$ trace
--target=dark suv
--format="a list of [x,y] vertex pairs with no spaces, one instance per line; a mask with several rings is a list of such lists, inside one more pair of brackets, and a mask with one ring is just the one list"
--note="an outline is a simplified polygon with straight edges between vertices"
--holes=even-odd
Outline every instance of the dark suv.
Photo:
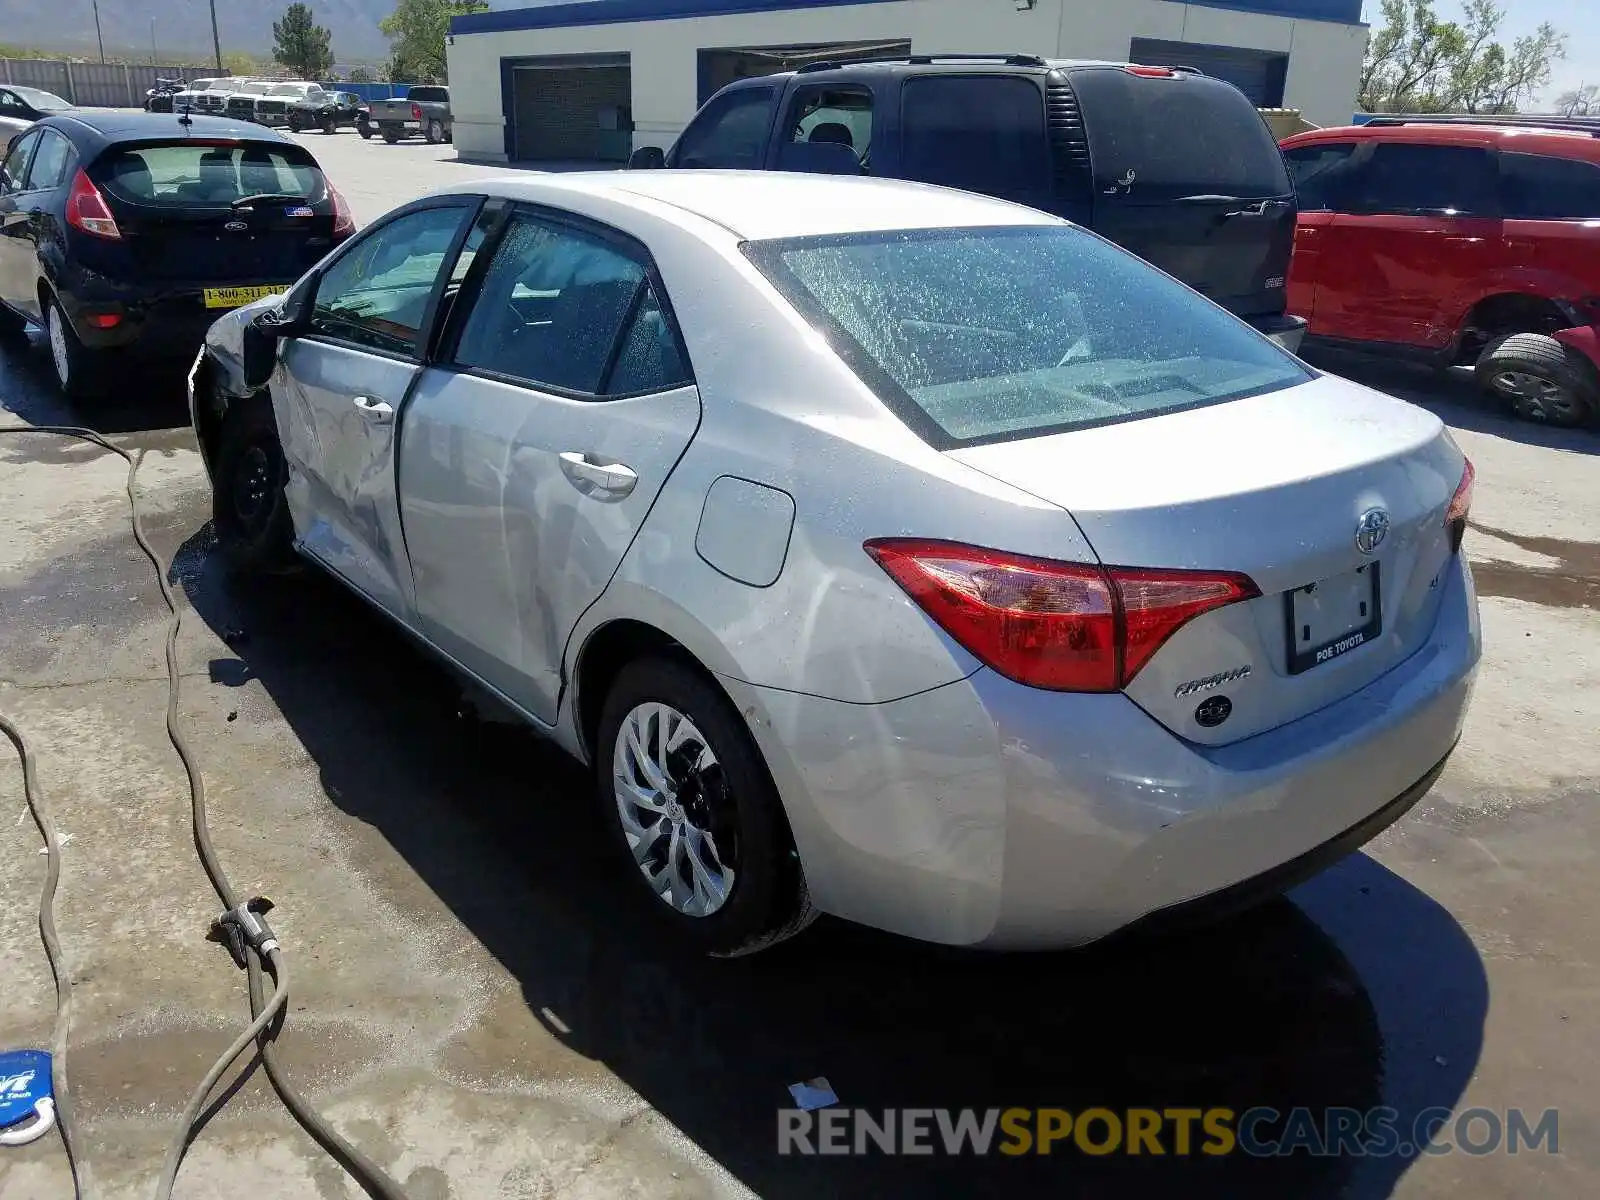
[[649,146],[635,151],[630,167],[754,169],[871,175],[925,181],[1012,200],[1074,220],[1154,263],[1288,347],[1297,348],[1305,322],[1286,314],[1286,286],[1297,212],[1294,190],[1275,140],[1261,115],[1237,87],[1187,67],[1048,60],[1031,56],[921,56],[853,63],[821,62],[794,71],[735,82],[709,99],[668,153]]

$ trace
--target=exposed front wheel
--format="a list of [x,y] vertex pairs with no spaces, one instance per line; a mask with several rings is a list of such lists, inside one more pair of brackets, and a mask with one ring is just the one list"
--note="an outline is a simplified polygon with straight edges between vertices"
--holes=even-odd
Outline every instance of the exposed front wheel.
[[619,674],[604,705],[594,756],[598,791],[629,876],[649,894],[646,901],[685,940],[712,955],[733,956],[760,950],[803,930],[814,916],[781,805],[760,753],[727,697],[693,667],[670,659],[654,658],[631,663]]
[[218,542],[232,567],[249,575],[281,569],[291,564],[293,531],[286,494],[287,469],[268,399],[234,402],[225,415],[219,435],[213,479],[213,522]]
[[1502,339],[1488,347],[1476,365],[1476,377],[1480,386],[1492,396],[1511,407],[1512,413],[1524,419],[1566,428],[1583,424],[1600,410],[1600,374],[1580,352],[1545,334],[1519,333]]

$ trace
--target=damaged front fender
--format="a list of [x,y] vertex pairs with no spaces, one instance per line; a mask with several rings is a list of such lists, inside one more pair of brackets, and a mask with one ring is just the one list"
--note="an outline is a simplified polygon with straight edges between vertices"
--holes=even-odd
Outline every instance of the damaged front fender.
[[285,298],[280,295],[261,299],[226,313],[212,324],[188,376],[188,401],[192,427],[195,431],[208,477],[213,469],[217,435],[226,412],[232,403],[250,397],[254,391],[247,385],[244,368],[244,329],[260,314],[281,309]]

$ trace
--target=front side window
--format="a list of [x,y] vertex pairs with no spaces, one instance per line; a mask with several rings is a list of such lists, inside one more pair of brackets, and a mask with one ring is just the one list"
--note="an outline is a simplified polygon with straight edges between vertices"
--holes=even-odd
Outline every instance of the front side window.
[[909,179],[957,188],[1032,204],[1047,204],[1050,196],[1050,162],[1042,91],[1030,77],[932,75],[910,78],[902,92],[902,174]]
[[1488,152],[1479,148],[1386,142],[1375,145],[1371,157],[1354,176],[1349,191],[1349,212],[1375,214],[1461,216],[1494,216],[1497,207],[1494,169]]
[[326,192],[324,176],[309,153],[295,144],[184,141],[171,143],[138,145],[114,149],[95,161],[90,173],[95,183],[124,203],[148,206],[230,205],[243,197],[263,195],[298,197],[316,203]]
[[0,193],[10,193],[22,190],[30,155],[40,139],[40,133],[31,133],[17,139],[12,143],[0,169]]
[[772,123],[775,98],[772,88],[754,87],[727,94],[711,104],[686,130],[674,150],[669,165],[680,168],[760,169],[767,136]]
[[404,215],[359,238],[331,266],[318,284],[310,324],[316,333],[365,347],[403,355],[414,355],[435,285],[444,272],[459,230],[472,213],[469,208],[454,206],[422,210]]
[[1508,219],[1537,220],[1600,220],[1600,165],[1583,160],[1558,158],[1545,155],[1503,152],[1500,156],[1504,216]]
[[1298,147],[1284,152],[1298,196],[1298,206],[1301,211],[1322,211],[1337,210],[1343,190],[1342,182],[1348,179],[1349,169],[1355,149],[1354,143],[1333,143]]
[[897,416],[932,445],[944,449],[1133,420],[1292,387],[1312,378],[1308,370],[1270,341],[1135,257],[1081,230],[1053,225],[862,234],[748,243],[745,252]]
[[25,189],[31,191],[47,190],[57,186],[62,182],[73,153],[71,143],[63,136],[51,130],[43,130],[38,151],[29,167]]
[[677,344],[641,261],[612,242],[586,232],[516,215],[495,251],[462,329],[454,360],[458,366],[543,388],[587,396],[635,394],[679,386],[688,378]]

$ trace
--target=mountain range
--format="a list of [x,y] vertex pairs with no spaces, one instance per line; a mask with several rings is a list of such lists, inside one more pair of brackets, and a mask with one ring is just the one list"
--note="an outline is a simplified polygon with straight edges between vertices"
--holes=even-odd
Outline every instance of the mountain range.
[[[98,0],[101,33],[108,56],[150,58],[153,20],[156,52],[160,62],[209,62],[213,48],[208,0]],[[97,52],[94,0],[0,0],[0,43],[93,58]],[[389,46],[377,24],[394,10],[394,0],[308,0],[317,23],[331,30],[335,61],[386,59]],[[214,0],[222,52],[243,52],[265,57],[273,45],[272,27],[290,0],[270,0],[264,5],[248,0]],[[531,7],[557,0],[488,0],[494,9]]]

